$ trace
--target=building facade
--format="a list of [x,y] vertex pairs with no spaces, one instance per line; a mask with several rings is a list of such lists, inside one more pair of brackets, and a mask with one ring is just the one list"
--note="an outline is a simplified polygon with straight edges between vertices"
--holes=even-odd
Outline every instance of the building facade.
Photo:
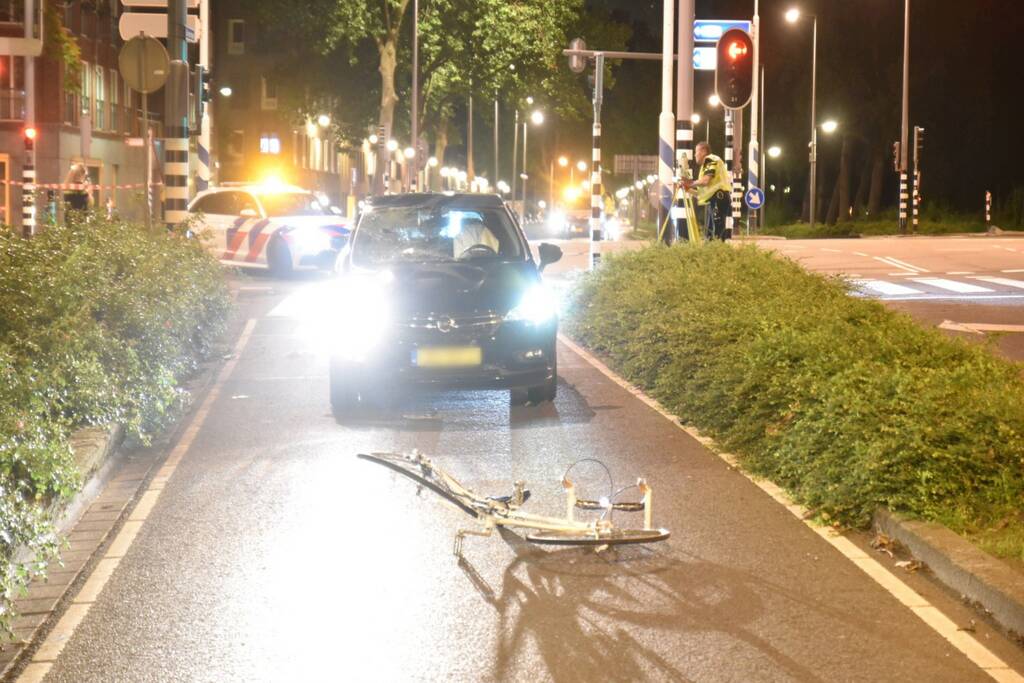
[[[73,80],[62,63],[46,55],[33,57],[5,54],[0,57],[0,223],[22,229],[22,170],[28,157],[23,133],[30,124],[36,131],[35,147],[36,223],[41,226],[58,217],[62,184],[73,162],[86,165],[93,186],[94,204],[133,218],[141,217],[144,204],[145,148],[129,145],[129,138],[143,137],[141,96],[127,87],[117,68],[117,55],[122,44],[117,27],[121,11],[120,0],[87,1],[73,0],[58,4],[55,10],[81,51],[80,90],[69,86]],[[24,0],[0,0],[0,37],[25,35]],[[162,97],[150,97],[149,107],[156,135],[159,139]]]

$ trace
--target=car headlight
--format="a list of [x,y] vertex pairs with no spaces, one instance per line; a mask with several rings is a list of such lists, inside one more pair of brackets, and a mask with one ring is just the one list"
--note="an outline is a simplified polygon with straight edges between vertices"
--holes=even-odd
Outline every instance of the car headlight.
[[512,308],[505,317],[505,321],[521,321],[536,325],[540,325],[556,319],[558,314],[558,304],[552,293],[541,285],[535,285],[526,291],[519,304]]
[[365,278],[357,278],[343,284],[338,291],[341,299],[339,312],[332,321],[331,346],[334,353],[349,360],[360,361],[385,338],[391,321],[390,298],[387,285],[378,279]]
[[318,227],[296,228],[289,233],[290,239],[300,254],[313,254],[330,249],[330,236],[322,229]]

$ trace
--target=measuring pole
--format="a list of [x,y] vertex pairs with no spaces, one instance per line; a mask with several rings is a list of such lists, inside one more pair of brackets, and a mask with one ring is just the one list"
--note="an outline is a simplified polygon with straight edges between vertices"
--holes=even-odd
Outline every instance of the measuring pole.
[[[659,119],[659,176],[660,196],[657,229],[661,229],[670,213],[674,181],[674,155],[673,130],[675,126],[675,117],[672,110],[674,51],[674,0],[663,0],[664,6],[662,67],[662,109]],[[662,239],[667,244],[671,244],[673,240],[672,230],[665,229]]]
[[594,94],[593,99],[594,120],[593,125],[593,142],[591,188],[590,247],[589,269],[593,269],[599,264],[600,254],[598,244],[602,239],[602,216],[603,208],[601,142],[601,112],[603,100],[603,81],[605,58],[603,54],[598,53],[595,58]]
[[[678,15],[678,54],[679,60],[677,74],[676,109],[676,167],[681,178],[686,176],[685,170],[689,168],[690,162],[693,157],[693,113],[694,73],[692,60],[693,54],[694,0],[679,0]],[[676,203],[678,219],[673,221],[678,239],[688,240],[689,230],[686,222],[685,199],[681,194]]]
[[[212,178],[211,163],[211,148],[212,115],[211,110],[213,97],[202,108],[203,112],[197,146],[198,167],[197,171],[196,186],[197,191],[205,191],[209,186]],[[199,66],[209,72],[211,65],[211,39],[212,27],[210,23],[210,0],[201,0],[200,9],[200,27]],[[193,95],[198,98],[203,97],[201,92]]]
[[168,51],[171,57],[170,72],[165,91],[166,105],[166,127],[164,173],[164,224],[169,229],[187,219],[189,158],[188,98],[189,80],[188,53],[186,37],[186,23],[187,17],[186,0],[168,0]]

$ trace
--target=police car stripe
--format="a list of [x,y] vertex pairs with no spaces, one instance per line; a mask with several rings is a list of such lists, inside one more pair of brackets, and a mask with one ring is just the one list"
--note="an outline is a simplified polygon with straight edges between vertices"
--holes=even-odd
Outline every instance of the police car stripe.
[[255,225],[249,233],[249,250],[245,260],[248,262],[254,262],[258,260],[271,236],[264,233],[265,228],[269,225],[269,220],[264,220]]

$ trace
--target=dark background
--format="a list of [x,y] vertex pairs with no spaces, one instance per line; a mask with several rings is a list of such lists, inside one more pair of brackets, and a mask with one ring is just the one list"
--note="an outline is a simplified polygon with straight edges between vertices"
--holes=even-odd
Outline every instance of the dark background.
[[[791,5],[818,16],[818,120],[836,119],[841,127],[833,136],[819,135],[820,183],[826,203],[835,184],[844,137],[849,149],[852,193],[876,156],[885,157],[885,205],[895,205],[898,180],[892,169],[892,142],[899,139],[902,55],[903,5],[902,0],[763,0],[760,4],[762,61],[766,66],[765,144],[781,146],[784,156],[769,163],[769,183],[792,185],[791,203],[796,211],[805,194],[810,117],[811,21],[790,25],[782,17]],[[1024,23],[1024,7],[1015,0],[913,0],[911,10],[911,124],[926,128],[922,168],[925,205],[973,213],[980,212],[987,188],[1003,199],[1024,181],[1020,164],[1023,137],[1016,131],[1018,90],[1022,84],[1018,43]],[[614,153],[655,153],[660,102],[660,63],[627,61],[617,68],[614,88],[605,97],[604,124],[606,164],[610,166]],[[611,9],[614,18],[632,25],[631,51],[661,51],[661,0],[590,0],[587,7]],[[711,143],[719,152],[725,139],[720,110],[713,112],[706,102],[713,89],[713,72],[695,72],[695,111],[712,118]],[[696,0],[696,18],[750,18],[753,0]],[[561,121],[557,145],[589,159],[589,121]],[[607,182],[611,191],[628,183],[624,177]],[[697,139],[705,138],[703,122],[696,127]],[[546,139],[545,150],[555,143]]]

